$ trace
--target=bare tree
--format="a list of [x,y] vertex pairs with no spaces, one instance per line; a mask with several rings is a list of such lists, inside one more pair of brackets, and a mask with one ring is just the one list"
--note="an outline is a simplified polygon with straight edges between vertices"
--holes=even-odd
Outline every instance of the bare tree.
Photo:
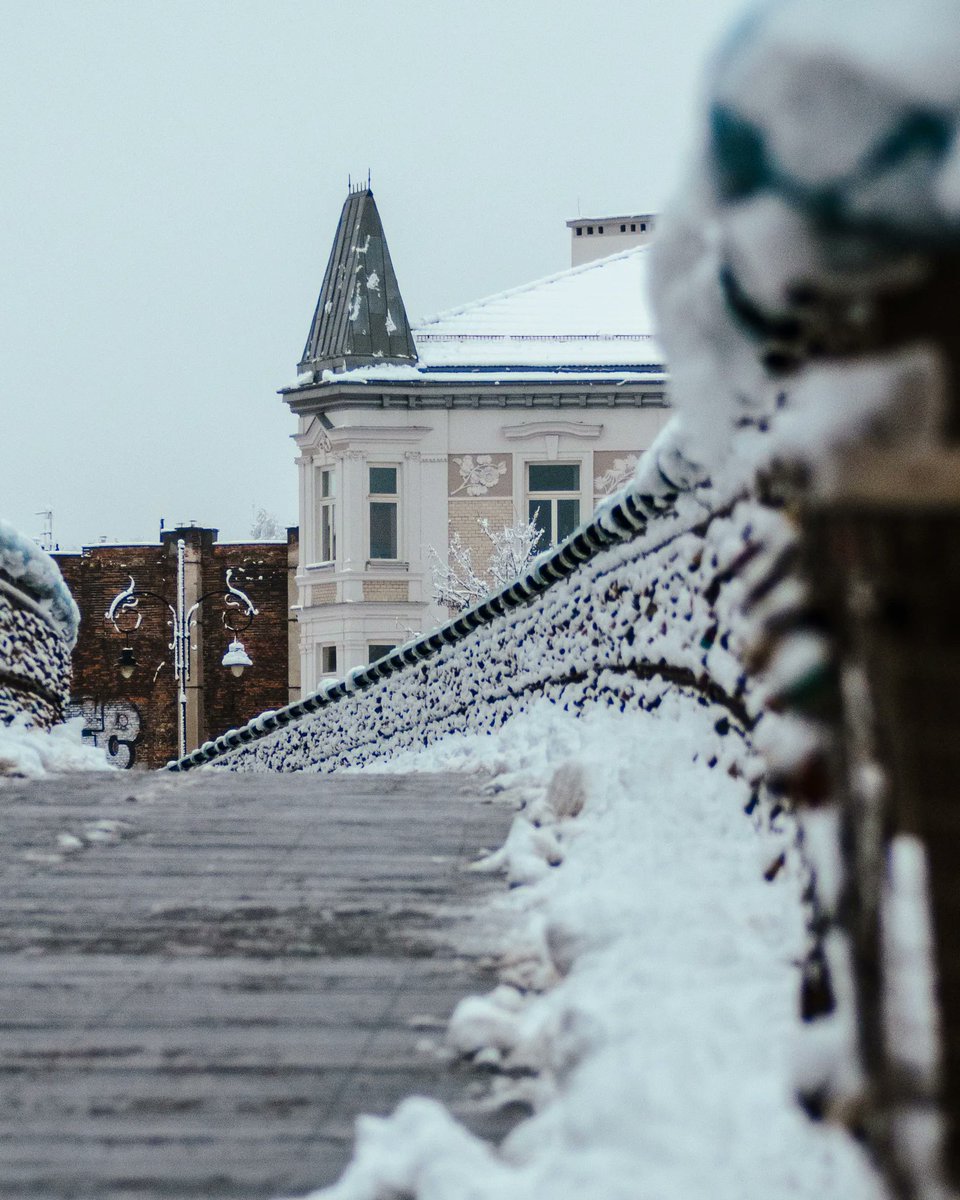
[[481,575],[474,566],[471,549],[456,531],[451,534],[447,562],[443,561],[435,549],[430,549],[434,596],[437,603],[459,611],[469,607],[491,592],[516,579],[536,556],[543,533],[536,523],[537,514],[529,521],[518,519],[510,526],[494,528],[486,518],[477,518],[477,524],[491,545],[487,571]]
[[255,541],[272,541],[283,540],[285,536],[285,530],[280,525],[276,516],[262,507],[256,510],[250,532],[251,539]]

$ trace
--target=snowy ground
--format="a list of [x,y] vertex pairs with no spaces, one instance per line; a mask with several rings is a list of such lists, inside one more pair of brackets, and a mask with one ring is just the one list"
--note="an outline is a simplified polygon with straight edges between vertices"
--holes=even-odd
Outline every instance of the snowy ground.
[[737,738],[714,729],[724,712],[675,694],[650,713],[595,709],[577,718],[546,702],[511,720],[495,736],[456,736],[375,769],[385,771],[436,769],[488,770],[495,783],[526,802],[504,849],[483,866],[503,870],[516,886],[504,895],[514,932],[502,949],[503,984],[488,997],[465,1000],[454,1015],[449,1034],[453,1046],[503,1070],[500,1099],[515,1094],[536,1108],[497,1153],[465,1132],[436,1102],[411,1098],[389,1118],[360,1120],[354,1161],[338,1185],[313,1195],[328,1200],[533,1200],[597,1200],[792,1198],[863,1200],[884,1196],[882,1184],[855,1143],[839,1129],[810,1123],[793,1101],[792,1066],[798,1033],[796,963],[804,949],[803,872],[794,850],[772,883],[763,873],[793,839],[790,827],[772,828],[760,805],[748,816],[751,786],[730,767],[744,756]]
[[79,718],[54,727],[48,732],[29,725],[25,717],[17,717],[8,725],[0,724],[0,776],[41,777],[48,774],[84,770],[112,770],[103,752],[82,741],[81,734],[82,722]]

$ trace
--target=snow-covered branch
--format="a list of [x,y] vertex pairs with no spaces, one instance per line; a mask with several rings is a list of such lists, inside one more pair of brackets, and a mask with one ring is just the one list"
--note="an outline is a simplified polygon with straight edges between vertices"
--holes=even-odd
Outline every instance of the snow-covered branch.
[[536,555],[543,535],[535,520],[525,521],[519,518],[510,526],[494,527],[487,518],[477,518],[477,524],[491,546],[485,573],[479,572],[474,564],[472,551],[457,531],[451,532],[447,562],[443,561],[434,547],[430,548],[434,596],[437,603],[460,612],[478,602],[492,590],[498,589],[521,575]]

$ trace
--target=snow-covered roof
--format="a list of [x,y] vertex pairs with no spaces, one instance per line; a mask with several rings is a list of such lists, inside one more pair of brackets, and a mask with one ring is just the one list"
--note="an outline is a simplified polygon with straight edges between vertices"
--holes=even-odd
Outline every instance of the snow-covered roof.
[[523,366],[539,367],[618,366],[661,364],[664,358],[654,336],[654,320],[647,296],[648,246],[640,246],[459,307],[414,324],[413,331],[421,368]]
[[647,288],[649,246],[639,246],[423,319],[411,327],[419,360],[415,364],[379,363],[342,371],[304,372],[288,390],[307,387],[317,383],[372,383],[459,380],[471,375],[489,378],[503,372],[514,382],[604,377],[620,382],[662,379],[664,356],[656,338]]

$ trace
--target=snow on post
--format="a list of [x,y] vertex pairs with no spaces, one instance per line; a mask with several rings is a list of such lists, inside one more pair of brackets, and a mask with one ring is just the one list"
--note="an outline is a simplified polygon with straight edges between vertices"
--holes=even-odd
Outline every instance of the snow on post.
[[51,771],[105,767],[105,757],[80,745],[79,729],[61,727],[71,679],[71,651],[76,641],[80,614],[54,560],[31,540],[19,534],[11,525],[0,519],[0,775],[40,775]]
[[[816,1106],[851,1121],[868,1120],[889,1176],[903,1194],[933,1194],[938,1188],[936,1100],[946,1120],[945,1164],[954,1188],[960,1180],[960,955],[954,894],[960,830],[955,819],[960,641],[954,609],[960,558],[960,332],[955,311],[960,268],[960,30],[956,5],[945,0],[782,0],[761,6],[733,32],[714,64],[700,154],[675,211],[661,222],[654,285],[676,402],[689,435],[715,477],[739,474],[750,460],[767,470],[797,513],[799,538],[750,582],[755,629],[752,665],[783,722],[761,739],[765,759],[804,813],[807,843],[818,869],[826,975],[808,993],[809,1016],[830,1013],[857,1023],[838,1073],[836,1047],[826,1046]],[[905,1015],[905,962],[921,963],[916,1012]],[[937,975],[942,1062],[928,1049],[937,1021],[927,983]],[[897,865],[919,857],[919,887]]]

